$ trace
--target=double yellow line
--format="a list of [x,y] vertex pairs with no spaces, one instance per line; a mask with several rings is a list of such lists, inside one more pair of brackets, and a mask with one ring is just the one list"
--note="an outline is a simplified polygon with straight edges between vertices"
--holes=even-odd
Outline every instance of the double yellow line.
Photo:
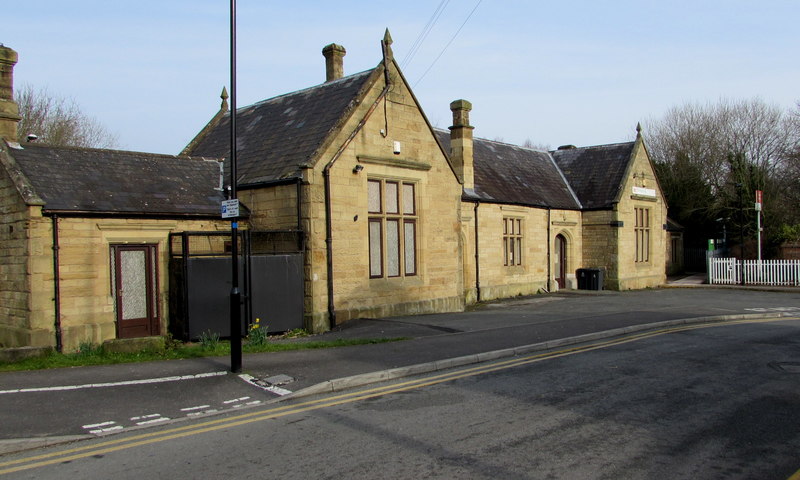
[[789,318],[779,318],[734,321],[721,323],[689,325],[635,334],[602,342],[579,346],[560,350],[528,355],[511,359],[388,385],[264,409],[234,416],[164,430],[156,432],[128,436],[63,450],[25,457],[0,463],[0,475],[106,454],[136,447],[205,433],[252,423],[306,412],[434,385],[459,379],[512,368],[541,361],[609,347],[650,338],[675,332],[732,324],[773,322]]

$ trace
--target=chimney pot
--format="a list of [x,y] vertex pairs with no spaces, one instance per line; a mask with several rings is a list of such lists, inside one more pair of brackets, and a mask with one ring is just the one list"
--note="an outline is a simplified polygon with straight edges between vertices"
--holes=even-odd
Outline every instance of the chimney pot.
[[326,83],[344,77],[343,62],[343,58],[346,54],[346,50],[343,46],[333,43],[323,48],[322,53],[326,60]]
[[472,103],[466,100],[461,99],[451,102],[450,107],[453,114],[453,127],[469,127],[469,113],[472,109]]

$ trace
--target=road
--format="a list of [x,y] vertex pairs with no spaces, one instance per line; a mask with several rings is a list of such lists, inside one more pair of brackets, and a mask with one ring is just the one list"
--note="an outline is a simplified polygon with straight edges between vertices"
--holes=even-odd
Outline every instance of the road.
[[788,319],[685,327],[606,340],[599,344],[531,355],[379,385],[351,392],[311,398],[210,419],[189,421],[0,458],[0,474],[8,478],[113,478],[117,479],[166,478],[519,478],[730,478],[787,479],[800,469],[800,319]]
[[[485,305],[465,312],[350,321],[340,329],[312,339],[384,337],[404,337],[414,339],[388,344],[329,349],[245,355],[244,371],[261,380],[283,375],[294,380],[283,387],[295,392],[333,379],[381,372],[385,370],[523,346],[626,327],[707,316],[753,314],[782,312],[800,314],[800,295],[796,292],[771,292],[705,288],[701,289],[661,289],[621,292],[578,292],[517,298]],[[50,441],[101,432],[134,429],[210,412],[238,411],[254,404],[275,401],[276,395],[254,387],[234,375],[223,375],[229,366],[229,358],[206,358],[201,359],[24,372],[0,373],[0,452],[29,445],[29,439],[46,439]],[[154,380],[175,378],[181,381],[159,382]]]

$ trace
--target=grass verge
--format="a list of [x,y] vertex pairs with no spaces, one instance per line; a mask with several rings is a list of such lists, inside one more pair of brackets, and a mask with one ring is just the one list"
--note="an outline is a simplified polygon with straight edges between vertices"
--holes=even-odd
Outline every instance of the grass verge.
[[[101,346],[82,345],[79,352],[66,354],[52,353],[46,356],[26,359],[17,362],[0,364],[0,372],[34,370],[55,368],[144,362],[230,355],[230,344],[226,341],[218,341],[211,344],[200,344],[172,342],[162,351],[146,351],[131,353],[108,352]],[[279,342],[269,342],[258,345],[243,344],[243,353],[263,353],[296,350],[315,349],[384,343],[407,340],[407,336],[392,338],[358,339],[341,339],[325,341]]]

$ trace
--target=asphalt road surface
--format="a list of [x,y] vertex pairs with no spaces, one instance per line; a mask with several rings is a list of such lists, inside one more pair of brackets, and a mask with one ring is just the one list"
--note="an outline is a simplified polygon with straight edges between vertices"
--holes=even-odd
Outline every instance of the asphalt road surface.
[[4,478],[113,478],[117,479],[204,478],[398,478],[487,478],[498,479],[665,478],[788,479],[800,468],[800,319],[774,319],[767,321],[684,328],[607,340],[601,344],[514,358],[323,397],[315,397],[225,416],[195,420],[0,458],[0,475]]

